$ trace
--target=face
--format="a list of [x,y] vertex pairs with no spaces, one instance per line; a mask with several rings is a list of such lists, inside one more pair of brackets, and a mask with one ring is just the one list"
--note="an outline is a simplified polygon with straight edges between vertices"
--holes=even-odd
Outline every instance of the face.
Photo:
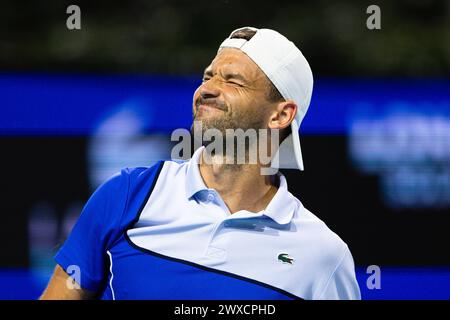
[[270,89],[270,83],[268,78],[250,58],[240,50],[232,48],[225,48],[220,51],[212,62],[206,69],[204,73],[203,82],[195,92],[193,99],[193,116],[195,121],[201,121],[203,130],[204,131],[210,128],[216,128],[224,134],[226,129],[241,129],[246,130],[252,128],[257,130],[267,128],[270,115],[276,104],[268,100],[268,93]]

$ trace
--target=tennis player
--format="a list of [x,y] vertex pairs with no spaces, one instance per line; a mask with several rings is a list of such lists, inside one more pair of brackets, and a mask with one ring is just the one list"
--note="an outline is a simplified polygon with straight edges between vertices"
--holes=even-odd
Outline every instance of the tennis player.
[[[308,62],[293,42],[274,30],[246,27],[235,30],[220,46],[217,55],[205,71],[203,81],[193,96],[193,112],[195,123],[201,124],[202,146],[195,151],[191,159],[162,161],[151,167],[126,168],[99,187],[88,201],[70,235],[55,257],[57,266],[41,299],[349,299],[360,299],[360,291],[355,276],[354,261],[347,245],[288,191],[288,183],[278,169],[287,168],[304,170],[298,130],[310,104],[313,86],[313,77]],[[249,163],[251,153],[258,149],[254,142],[245,142],[245,163],[236,163],[236,147],[223,153],[211,149],[211,139],[204,138],[212,130],[227,136],[227,130],[266,130],[271,158],[270,163]],[[171,110],[167,110],[167,118],[161,121],[170,121]],[[263,173],[263,169],[275,169],[271,174]],[[257,135],[259,144],[264,135]]]

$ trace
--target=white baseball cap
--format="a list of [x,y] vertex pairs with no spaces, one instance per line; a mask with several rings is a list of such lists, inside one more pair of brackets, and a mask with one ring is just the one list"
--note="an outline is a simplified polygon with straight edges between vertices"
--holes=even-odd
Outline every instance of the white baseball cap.
[[[271,167],[275,168],[296,169],[304,170],[299,137],[299,127],[308,109],[311,98],[313,86],[313,77],[311,69],[307,61],[295,44],[279,33],[270,29],[259,29],[252,27],[243,27],[233,31],[228,38],[223,41],[219,48],[219,52],[222,48],[238,48],[257,64],[259,68],[263,71],[280,93],[286,100],[293,100],[298,106],[295,118],[291,124],[291,129],[292,133],[282,142],[277,152],[272,159]],[[231,37],[237,30],[250,29],[257,32],[250,40],[235,38],[231,39]]]

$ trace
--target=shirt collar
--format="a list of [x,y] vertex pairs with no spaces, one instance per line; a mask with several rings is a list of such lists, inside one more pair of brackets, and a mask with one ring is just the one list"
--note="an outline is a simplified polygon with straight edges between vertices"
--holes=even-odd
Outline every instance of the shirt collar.
[[279,224],[285,224],[289,223],[292,219],[297,206],[297,202],[296,202],[294,197],[288,190],[286,178],[279,171],[278,175],[280,183],[278,189],[276,193],[269,203],[265,210],[263,211],[264,215],[268,216]]
[[[294,196],[288,191],[286,178],[279,171],[278,175],[280,184],[276,193],[269,203],[265,210],[261,212],[264,215],[269,217],[279,224],[288,224],[292,219],[297,206]],[[195,151],[187,166],[186,181],[185,183],[186,187],[186,195],[188,199],[191,199],[194,195],[203,190],[208,190],[201,176],[198,165],[200,161],[200,158],[204,149],[204,145]]]

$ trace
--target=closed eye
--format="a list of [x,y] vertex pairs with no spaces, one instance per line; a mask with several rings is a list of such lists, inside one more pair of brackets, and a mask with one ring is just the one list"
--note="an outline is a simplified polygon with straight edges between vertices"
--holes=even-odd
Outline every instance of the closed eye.
[[232,81],[228,80],[227,82],[233,85],[234,85],[241,87],[245,87],[243,85],[237,82]]

